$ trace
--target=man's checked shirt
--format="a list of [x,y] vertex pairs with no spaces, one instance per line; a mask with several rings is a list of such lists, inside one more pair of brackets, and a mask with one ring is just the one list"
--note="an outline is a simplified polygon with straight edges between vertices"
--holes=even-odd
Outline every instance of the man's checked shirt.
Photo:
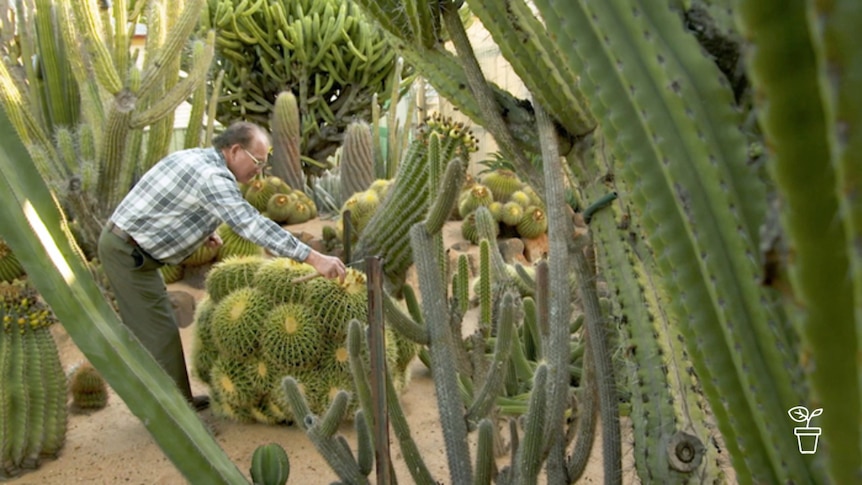
[[145,250],[155,258],[165,263],[177,264],[195,251],[215,230],[223,220],[239,235],[269,250],[275,254],[304,262],[310,252],[310,248],[274,222],[263,216],[241,196],[235,176],[229,171],[222,153],[215,148],[182,150],[169,155],[149,170],[132,189],[116,209],[111,219],[114,224],[126,232]]

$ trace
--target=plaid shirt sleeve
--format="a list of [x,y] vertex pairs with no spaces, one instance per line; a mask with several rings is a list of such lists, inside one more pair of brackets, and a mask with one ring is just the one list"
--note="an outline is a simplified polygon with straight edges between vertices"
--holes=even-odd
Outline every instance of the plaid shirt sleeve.
[[299,261],[305,261],[311,251],[310,247],[302,242],[273,221],[261,215],[256,209],[243,199],[234,181],[226,176],[218,175],[213,177],[208,177],[201,187],[201,196],[212,215],[225,222],[239,235],[269,250],[276,255],[287,257]]

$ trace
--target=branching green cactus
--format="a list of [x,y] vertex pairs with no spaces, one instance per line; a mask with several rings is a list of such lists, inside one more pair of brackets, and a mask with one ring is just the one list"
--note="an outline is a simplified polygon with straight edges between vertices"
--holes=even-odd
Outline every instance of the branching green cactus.
[[390,92],[391,73],[395,69],[397,55],[388,45],[382,33],[370,23],[354,4],[337,0],[313,1],[308,0],[263,2],[253,2],[237,0],[207,0],[204,26],[218,31],[217,49],[225,74],[217,117],[223,123],[237,119],[245,119],[268,127],[275,98],[280,91],[289,90],[295,94],[301,119],[301,153],[305,155],[306,171],[325,167],[326,160],[341,144],[344,130],[353,119],[370,119],[372,96],[379,92],[379,102],[385,102]]

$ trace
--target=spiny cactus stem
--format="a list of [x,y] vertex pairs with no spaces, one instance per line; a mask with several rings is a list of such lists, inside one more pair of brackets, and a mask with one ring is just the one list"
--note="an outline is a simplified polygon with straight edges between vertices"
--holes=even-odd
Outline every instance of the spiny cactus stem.
[[527,335],[532,343],[534,355],[529,356],[536,361],[542,360],[544,355],[543,350],[543,341],[539,331],[538,318],[538,313],[535,300],[531,297],[526,297],[523,301],[524,312],[525,344],[527,341]]
[[[549,247],[547,304],[548,312],[549,337],[546,353],[549,370],[547,397],[548,401],[544,446],[549,450],[551,445],[562,440],[561,431],[568,399],[570,377],[568,371],[570,348],[569,320],[571,316],[569,274],[570,255],[568,243],[573,233],[573,225],[566,208],[561,177],[562,172],[555,131],[552,122],[542,107],[534,104],[543,159],[545,198],[547,206]],[[603,457],[607,470],[619,469],[622,465],[618,455],[608,454]],[[606,483],[620,483],[620,473],[606,473]],[[594,278],[581,273],[577,276],[582,284],[594,284]],[[575,259],[584,254],[581,250],[575,249]],[[617,420],[617,413],[613,412],[613,419]],[[615,450],[619,451],[619,439]],[[617,438],[620,432],[617,425]],[[609,385],[613,385],[612,376]]]
[[447,2],[443,5],[442,12],[443,19],[462,65],[469,87],[477,102],[486,126],[505,153],[511,157],[514,162],[517,172],[526,177],[532,187],[541,193],[544,191],[544,184],[542,179],[524,154],[523,150],[518,145],[508,126],[503,119],[493,93],[489,87],[476,57],[457,10],[452,4]]
[[346,413],[349,398],[349,394],[344,390],[339,390],[326,412],[319,423],[320,432],[322,436],[328,438],[333,436],[338,429],[338,427],[343,420]]
[[490,334],[492,313],[491,276],[490,254],[490,246],[487,239],[482,239],[479,246],[480,250],[480,272],[478,294],[480,305],[479,327],[488,337]]
[[[531,366],[529,361],[524,351],[521,339],[515,338],[512,343],[511,358],[511,362],[515,371],[517,380],[524,382],[528,381],[534,376],[534,370]],[[497,337],[500,338],[499,331]]]
[[386,294],[383,300],[384,313],[387,321],[393,329],[412,341],[421,345],[428,345],[429,341],[428,333],[426,328],[415,321],[401,309],[395,301],[390,295]]
[[[450,161],[445,170],[441,185],[432,191],[436,195],[425,218],[425,223],[430,233],[435,234],[439,232],[452,210],[452,208],[457,199],[460,189],[463,185],[465,176],[465,166],[459,158],[455,158]],[[436,137],[436,133],[431,135]]]
[[350,370],[353,377],[358,400],[362,409],[366,411],[364,415],[370,429],[374,429],[374,417],[370,385],[367,376],[367,370],[362,360],[362,324],[356,319],[349,321],[347,343]]
[[466,418],[468,422],[475,422],[487,416],[496,398],[499,394],[506,373],[512,345],[520,345],[520,342],[513,342],[515,311],[515,297],[510,293],[506,293],[501,302],[501,308],[497,331],[497,338],[493,357],[482,387],[467,413]]
[[[581,391],[577,418],[571,426],[576,426],[575,446],[572,453],[566,460],[566,471],[568,483],[575,483],[581,476],[586,468],[595,438],[596,413],[599,409],[596,405],[596,399],[597,385],[592,358],[588,344],[584,356],[584,368],[580,386]],[[585,338],[589,341],[589,335]]]
[[211,144],[214,132],[215,121],[219,96],[224,79],[225,72],[222,68],[216,76],[208,102],[207,109],[207,124],[204,139],[202,145],[207,147]]
[[537,324],[541,337],[541,344],[546,353],[548,348],[550,335],[548,302],[549,296],[549,283],[548,264],[547,260],[541,260],[536,266],[536,295],[535,299],[536,307],[536,318]]
[[97,14],[92,8],[92,2],[87,1],[81,2],[72,1],[72,5],[76,24],[81,30],[81,36],[85,41],[93,68],[101,86],[105,88],[112,96],[124,88],[106,45],[102,41],[101,31],[96,24]]
[[421,453],[414,439],[412,438],[409,426],[400,403],[398,393],[395,389],[391,379],[386,379],[386,388],[390,417],[392,428],[399,442],[399,444],[404,461],[408,468],[414,483],[418,485],[436,485],[437,481],[433,478],[424,461]]
[[478,438],[475,475],[473,485],[491,485],[494,473],[495,466],[494,455],[494,425],[490,419],[484,418],[478,423]]
[[494,283],[499,284],[509,280],[508,272],[506,271],[505,262],[502,257],[497,241],[496,232],[497,220],[496,222],[486,206],[480,206],[475,212],[476,225],[478,234],[480,239],[485,239],[488,241],[490,253],[491,277]]
[[451,483],[470,483],[472,479],[472,467],[469,447],[467,443],[467,427],[463,416],[464,408],[458,388],[454,356],[452,350],[456,344],[448,324],[447,306],[443,285],[432,250],[432,238],[423,223],[417,223],[410,229],[410,236],[422,293],[422,305],[424,320],[429,322],[429,334],[431,342],[432,369],[437,397],[441,424],[443,431],[449,466]]
[[548,366],[543,363],[538,366],[535,373],[533,389],[526,418],[525,433],[518,451],[517,461],[513,463],[514,469],[514,476],[513,483],[535,484],[543,458],[544,429],[547,405],[544,392],[548,375]]
[[159,85],[158,81],[163,79],[173,63],[174,59],[179,59],[179,54],[189,38],[198,21],[205,0],[188,0],[178,18],[173,25],[172,29],[168,32],[163,44],[159,48],[158,52],[154,57],[153,63],[147,66],[138,92],[144,95]]
[[282,382],[283,389],[286,395],[298,424],[306,433],[312,443],[339,477],[348,483],[363,484],[368,484],[368,480],[361,472],[358,465],[350,453],[345,451],[341,444],[331,436],[327,436],[322,432],[320,420],[312,414],[304,397],[301,393],[296,380],[292,376],[288,376]]
[[516,263],[514,267],[518,275],[527,287],[535,288],[536,284],[535,278],[531,275],[527,273],[522,264]]
[[[574,255],[574,265],[581,297],[585,310],[585,321],[589,347],[589,352],[593,357],[593,364],[596,371],[596,378],[602,424],[602,436],[605,476],[610,478],[614,483],[621,483],[621,447],[619,421],[618,402],[613,370],[612,353],[608,340],[608,333],[596,290],[594,272],[588,262],[583,250],[577,250]],[[580,236],[584,240],[587,236]],[[590,246],[587,250],[593,250]]]
[[354,424],[357,436],[357,463],[362,474],[366,476],[371,472],[374,464],[374,451],[371,433],[368,423],[364,415],[364,411],[361,409],[356,412],[354,419]]
[[197,41],[192,45],[193,59],[192,68],[189,72],[187,77],[176,84],[161,97],[155,101],[145,110],[136,113],[130,122],[131,128],[141,128],[155,123],[173,114],[177,107],[190,97],[197,87],[204,84],[214,55],[215,37],[215,31],[210,30],[207,35],[205,41]]
[[387,117],[387,125],[388,129],[387,134],[387,155],[388,159],[387,166],[387,179],[394,177],[398,171],[398,166],[401,159],[401,155],[400,150],[401,146],[398,142],[397,106],[399,97],[399,91],[404,63],[403,59],[398,59],[393,70],[390,82],[390,97],[389,111]]

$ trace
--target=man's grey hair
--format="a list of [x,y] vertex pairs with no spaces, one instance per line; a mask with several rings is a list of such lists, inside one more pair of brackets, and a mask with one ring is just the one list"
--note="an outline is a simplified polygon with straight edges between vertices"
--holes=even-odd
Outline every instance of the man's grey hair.
[[213,138],[212,144],[217,149],[223,149],[228,148],[234,144],[238,144],[244,148],[248,148],[253,139],[261,132],[269,141],[269,133],[261,127],[253,123],[244,121],[237,121],[232,124],[220,134]]

